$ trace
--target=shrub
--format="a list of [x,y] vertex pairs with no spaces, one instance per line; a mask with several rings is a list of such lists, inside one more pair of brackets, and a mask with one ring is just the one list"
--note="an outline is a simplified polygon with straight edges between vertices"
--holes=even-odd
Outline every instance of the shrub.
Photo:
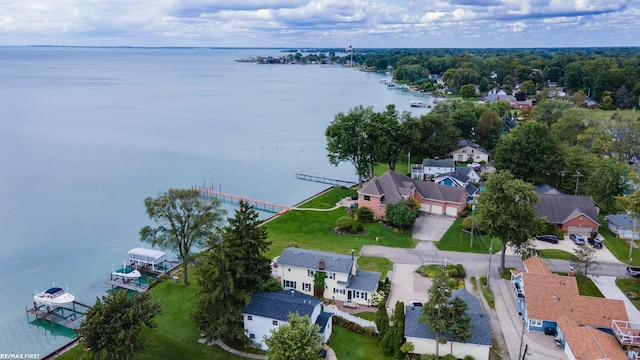
[[434,272],[430,272],[429,274],[428,272],[428,277],[430,278],[434,278],[436,277],[436,273]]
[[451,289],[455,289],[457,286],[457,280],[452,278],[448,278],[450,279],[447,279],[447,286]]
[[355,225],[353,226],[349,229],[349,231],[352,235],[353,234],[357,234],[358,231],[356,226]]
[[359,334],[362,334],[373,337],[375,334],[373,327],[364,327],[358,324],[349,321],[345,319],[338,316],[332,316],[333,324],[341,326],[349,330]]
[[464,357],[464,360],[475,360],[475,358],[473,356],[469,355],[468,355]]
[[374,217],[373,213],[369,208],[365,207],[361,207],[356,210],[356,214],[359,221],[363,223],[369,223],[373,221]]
[[341,230],[344,230],[349,229],[352,227],[353,223],[353,221],[351,217],[347,216],[344,216],[337,219],[336,224],[337,228]]
[[446,355],[442,357],[441,356],[441,360],[456,360],[458,359],[454,356],[450,354],[448,354]]
[[299,247],[298,243],[294,241],[289,241],[291,242],[286,243],[284,247],[287,248],[299,248]]
[[483,275],[480,276],[480,283],[484,286],[488,285],[487,284],[487,276],[483,274]]
[[399,201],[396,203],[387,205],[386,215],[390,225],[398,228],[402,230],[411,228],[415,221],[420,215],[420,208],[414,208],[406,201]]
[[463,229],[470,231],[472,226],[472,217],[465,217],[467,218],[463,219],[462,224]]
[[464,268],[462,264],[457,264],[456,267],[456,269],[458,273],[458,277],[463,278],[467,277],[466,276],[466,273]]
[[458,284],[457,287],[458,289],[462,289],[465,288],[465,283],[463,279],[459,279],[461,280],[458,280]]
[[450,277],[454,278],[458,277],[458,270],[456,268],[452,268],[447,270],[447,275]]

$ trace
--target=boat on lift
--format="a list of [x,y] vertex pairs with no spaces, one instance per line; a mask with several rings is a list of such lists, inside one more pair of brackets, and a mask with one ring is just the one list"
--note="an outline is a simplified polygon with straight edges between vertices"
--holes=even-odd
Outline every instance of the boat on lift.
[[125,266],[123,263],[123,267],[119,269],[112,271],[111,276],[129,280],[130,279],[136,279],[141,277],[141,273],[134,267],[129,266]]
[[49,306],[61,306],[70,304],[74,302],[75,296],[72,294],[59,287],[56,287],[54,283],[54,287],[50,288],[46,290],[36,294],[34,297],[35,302]]

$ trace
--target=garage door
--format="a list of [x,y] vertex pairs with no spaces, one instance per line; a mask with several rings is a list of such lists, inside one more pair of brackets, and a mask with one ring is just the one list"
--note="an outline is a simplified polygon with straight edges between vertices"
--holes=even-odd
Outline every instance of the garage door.
[[450,216],[455,217],[457,216],[458,210],[456,207],[452,206],[447,206],[446,209],[446,215]]
[[431,208],[431,212],[432,214],[436,214],[440,215],[443,214],[443,207],[441,206],[436,205],[432,205]]
[[575,226],[569,226],[568,228],[568,232],[571,233],[578,234],[586,236],[590,236],[589,235],[591,231],[591,227]]
[[420,210],[423,212],[430,213],[431,209],[431,205],[430,204],[426,204],[422,203],[420,206]]

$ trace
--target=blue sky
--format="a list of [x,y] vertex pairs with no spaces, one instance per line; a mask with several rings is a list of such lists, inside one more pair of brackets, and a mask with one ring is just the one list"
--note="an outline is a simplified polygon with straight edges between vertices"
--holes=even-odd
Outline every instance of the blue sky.
[[37,44],[115,46],[200,46],[223,47],[321,47],[395,47],[452,48],[626,46],[638,46],[640,37],[640,0],[380,0],[376,1],[362,0],[0,0],[0,45],[24,45]]

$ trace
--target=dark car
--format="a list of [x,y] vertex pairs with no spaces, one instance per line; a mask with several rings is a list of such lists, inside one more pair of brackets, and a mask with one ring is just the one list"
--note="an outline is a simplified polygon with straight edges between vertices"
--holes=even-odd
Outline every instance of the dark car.
[[577,245],[583,245],[585,244],[585,240],[584,239],[581,235],[572,233],[569,236],[572,242],[573,242]]
[[536,236],[536,239],[539,241],[549,242],[550,243],[557,244],[559,241],[558,237],[556,235],[552,235],[548,234],[546,235],[542,235]]
[[602,241],[599,239],[591,237],[588,238],[588,243],[593,247],[599,249],[601,249],[603,246]]

